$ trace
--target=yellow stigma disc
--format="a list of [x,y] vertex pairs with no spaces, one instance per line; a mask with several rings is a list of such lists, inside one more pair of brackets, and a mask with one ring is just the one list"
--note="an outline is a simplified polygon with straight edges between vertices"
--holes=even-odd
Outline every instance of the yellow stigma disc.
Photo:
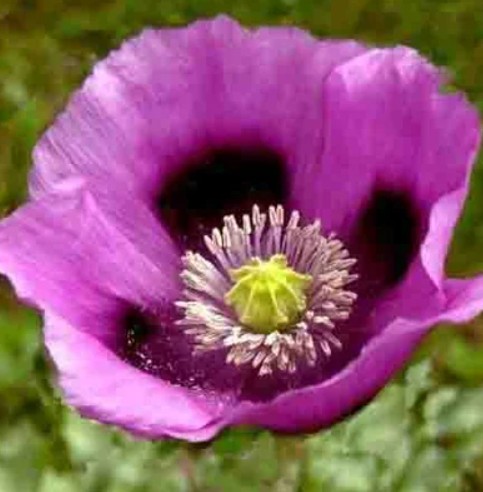
[[255,332],[266,334],[276,330],[281,331],[292,326],[306,307],[306,299],[305,292],[312,280],[311,276],[298,273],[288,266],[287,259],[284,254],[275,254],[267,262],[255,257],[242,267],[230,271],[231,278],[236,283],[225,296],[225,302],[234,309],[240,321]]

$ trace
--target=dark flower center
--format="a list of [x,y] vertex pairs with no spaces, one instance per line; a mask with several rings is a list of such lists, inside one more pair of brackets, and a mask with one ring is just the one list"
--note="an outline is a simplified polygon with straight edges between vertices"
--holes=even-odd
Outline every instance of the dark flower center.
[[287,182],[284,162],[281,156],[272,150],[259,147],[240,149],[228,147],[207,152],[201,153],[183,167],[183,171],[168,178],[167,183],[159,193],[156,204],[162,219],[172,235],[182,247],[198,247],[201,238],[219,224],[225,215],[234,214],[238,216],[249,211],[255,202],[264,208],[273,203],[284,204],[287,196]]
[[[404,278],[418,250],[422,229],[421,215],[414,202],[405,192],[377,187],[361,212],[355,232],[348,240],[351,249],[360,260],[358,270],[362,278],[357,287],[361,300],[359,308],[350,312],[356,295],[343,288],[357,276],[347,273],[353,262],[337,238],[319,238],[319,222],[299,227],[297,215],[284,224],[282,207],[267,207],[267,203],[278,202],[287,207],[288,187],[285,163],[277,153],[258,148],[240,150],[225,148],[201,154],[185,165],[182,171],[170,176],[157,198],[156,205],[162,220],[182,251],[188,251],[183,257],[183,278],[186,297],[168,308],[152,313],[141,310],[128,311],[124,319],[124,339],[120,350],[122,357],[137,368],[176,384],[211,390],[234,392],[247,399],[256,401],[269,399],[288,388],[312,384],[337,372],[357,355],[368,334],[356,330],[363,322],[375,300],[385,290],[393,287]],[[233,280],[246,283],[246,278],[234,279],[229,276],[256,261],[263,265],[281,254],[293,271],[311,278],[310,286],[303,289],[303,298],[307,305],[297,309],[287,322],[272,327],[273,315],[286,307],[275,294],[272,301],[278,308],[268,314],[254,302],[253,288],[241,297],[242,306],[229,302]],[[259,317],[254,321],[248,320],[251,305]],[[263,219],[254,203],[260,203],[267,213]],[[260,300],[266,293],[258,288],[257,295]]]
[[337,336],[339,322],[349,319],[356,294],[346,289],[358,276],[349,272],[356,260],[351,258],[343,243],[332,235],[324,238],[319,221],[304,226],[300,224],[301,217],[298,211],[293,211],[287,219],[282,206],[272,206],[263,214],[255,204],[251,215],[245,214],[238,223],[236,216],[225,216],[222,228],[216,228],[204,238],[208,252],[207,256],[189,251],[182,258],[184,269],[181,274],[184,285],[182,297],[176,304],[185,314],[176,322],[179,327],[195,340],[194,355],[218,350],[226,353],[225,363],[237,366],[246,366],[261,377],[279,372],[293,374],[302,366],[324,365],[333,352],[341,349],[342,345]]
[[251,213],[237,219],[233,216],[225,216],[222,225],[205,237],[207,256],[189,250],[182,258],[184,269],[180,274],[185,287],[179,301],[152,312],[131,307],[125,310],[122,320],[124,330],[118,350],[122,358],[137,368],[171,382],[205,390],[228,391],[250,400],[267,400],[287,387],[309,384],[333,369],[344,355],[338,327],[349,319],[356,295],[346,288],[358,277],[349,271],[355,263],[341,241],[332,236],[324,237],[318,221],[304,225],[298,212],[294,211],[286,218],[283,206],[271,207],[264,212],[254,205]]

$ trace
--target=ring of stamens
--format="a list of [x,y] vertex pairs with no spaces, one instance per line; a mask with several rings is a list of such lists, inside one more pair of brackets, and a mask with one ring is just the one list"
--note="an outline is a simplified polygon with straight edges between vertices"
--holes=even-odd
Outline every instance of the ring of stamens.
[[[300,213],[294,210],[286,223],[283,206],[270,207],[266,215],[255,204],[250,215],[243,215],[240,226],[234,216],[225,216],[223,228],[214,228],[212,233],[203,238],[211,258],[189,251],[182,258],[184,268],[181,275],[184,284],[183,299],[176,303],[183,315],[176,323],[194,338],[195,353],[228,348],[226,362],[238,366],[249,364],[262,376],[272,373],[276,370],[291,373],[295,372],[298,364],[303,363],[313,366],[321,359],[330,357],[334,349],[341,349],[342,345],[336,333],[336,322],[348,319],[357,295],[345,288],[356,279],[358,275],[349,273],[356,261],[350,257],[342,242],[332,235],[325,237],[321,234],[319,220],[305,226],[300,226]],[[233,272],[257,261],[269,262],[274,256],[282,257],[294,272],[311,279],[305,291],[304,307],[294,324],[281,330],[274,326],[272,331],[265,329],[260,333],[241,321],[235,310],[226,302],[228,293],[234,289]]]

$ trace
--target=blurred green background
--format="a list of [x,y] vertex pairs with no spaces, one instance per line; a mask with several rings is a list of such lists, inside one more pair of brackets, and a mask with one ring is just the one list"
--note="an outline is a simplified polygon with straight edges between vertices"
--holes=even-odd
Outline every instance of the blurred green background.
[[[136,441],[120,432],[80,419],[75,413],[63,407],[51,383],[42,348],[39,316],[18,305],[5,281],[0,286],[0,492],[18,492],[265,491],[398,492],[483,491],[483,323],[480,319],[465,327],[441,327],[435,330],[412,362],[374,402],[349,420],[319,435],[286,439],[256,430],[231,430],[209,445],[190,445],[169,442],[153,443]],[[19,205],[26,196],[26,175],[34,142],[89,71],[93,64],[121,41],[146,26],[177,25],[225,11],[248,25],[271,24],[295,24],[323,37],[349,37],[380,44],[404,43],[420,50],[436,63],[448,67],[454,77],[454,85],[468,93],[470,99],[483,110],[483,5],[480,0],[443,1],[373,0],[143,0],[0,0],[0,217]],[[483,271],[483,170],[480,164],[473,175],[472,190],[449,257],[448,272],[458,276]]]

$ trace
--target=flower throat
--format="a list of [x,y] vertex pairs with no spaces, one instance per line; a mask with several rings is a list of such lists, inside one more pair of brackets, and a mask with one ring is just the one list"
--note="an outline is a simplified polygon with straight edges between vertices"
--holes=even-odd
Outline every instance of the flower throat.
[[337,322],[348,319],[357,295],[345,288],[358,277],[349,271],[355,263],[341,242],[332,235],[326,237],[321,234],[319,221],[300,227],[300,214],[294,210],[286,223],[283,206],[270,207],[265,215],[255,204],[250,215],[243,215],[240,226],[234,216],[225,216],[222,229],[214,228],[210,236],[204,238],[208,253],[204,255],[188,251],[183,257],[184,269],[181,276],[185,286],[184,298],[176,303],[183,313],[178,325],[194,338],[194,353],[225,349],[227,363],[240,366],[249,364],[261,376],[272,374],[275,370],[292,373],[301,364],[314,365],[330,356],[334,350],[340,350],[342,345],[337,335]]

